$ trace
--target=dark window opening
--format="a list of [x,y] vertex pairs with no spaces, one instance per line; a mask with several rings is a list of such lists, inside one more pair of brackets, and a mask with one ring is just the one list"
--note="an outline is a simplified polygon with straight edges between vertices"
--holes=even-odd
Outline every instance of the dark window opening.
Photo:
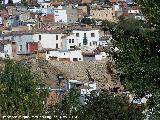
[[39,35],[39,40],[41,40],[41,35]]
[[84,37],[83,40],[83,45],[87,45],[88,43],[88,41],[86,37]]
[[70,46],[70,49],[75,49],[75,46]]
[[78,58],[73,58],[73,61],[78,61]]
[[91,33],[91,37],[95,37],[95,33]]
[[58,43],[56,43],[56,48],[58,48]]
[[58,40],[58,35],[56,35],[56,40]]
[[74,43],[74,39],[72,39],[72,43]]
[[41,29],[41,23],[38,24],[38,29]]
[[76,37],[79,37],[79,33],[76,33]]
[[47,51],[47,54],[50,54],[50,51]]

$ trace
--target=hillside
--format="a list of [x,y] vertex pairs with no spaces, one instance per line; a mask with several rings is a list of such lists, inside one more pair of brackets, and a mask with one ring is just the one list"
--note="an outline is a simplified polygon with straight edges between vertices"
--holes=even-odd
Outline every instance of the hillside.
[[[41,77],[44,82],[47,86],[51,86],[53,88],[57,88],[57,74],[63,74],[65,78],[65,80],[73,79],[77,80],[81,80],[85,82],[87,82],[91,80],[94,80],[97,84],[97,88],[100,89],[107,89],[115,87],[122,87],[120,83],[115,77],[114,70],[107,60],[101,61],[92,61],[74,62],[63,62],[53,61],[49,62],[45,60],[28,59],[24,59],[20,61],[20,62],[29,68],[33,74],[37,74],[40,78]],[[0,66],[4,67],[4,62],[2,61],[1,60]]]

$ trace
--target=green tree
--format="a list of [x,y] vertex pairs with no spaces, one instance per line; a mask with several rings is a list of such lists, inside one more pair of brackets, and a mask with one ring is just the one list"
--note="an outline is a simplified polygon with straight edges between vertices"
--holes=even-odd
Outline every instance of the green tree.
[[116,64],[117,69],[122,72],[120,78],[124,86],[131,91],[136,91],[137,94],[142,95],[147,91],[149,91],[153,95],[150,99],[147,106],[149,111],[150,117],[151,118],[153,118],[158,119],[160,115],[159,116],[160,108],[159,104],[160,98],[159,98],[160,76],[160,33],[160,18],[159,20],[160,12],[160,4],[158,0],[136,0],[136,1],[140,6],[147,20],[145,22],[133,20],[132,21],[124,19],[122,20],[111,30],[113,35],[113,42],[114,46],[118,48],[120,50],[113,52],[113,57]]
[[105,91],[103,91],[99,93],[99,95],[92,94],[92,95],[87,98],[86,104],[82,107],[81,114],[79,115],[79,119],[82,120],[143,120],[143,117],[142,110],[138,110],[133,106],[131,105],[130,107],[128,104],[126,97],[119,95],[114,95]]
[[95,21],[92,19],[86,17],[82,19],[81,22],[81,23],[89,25],[94,24],[95,24]]
[[52,113],[53,115],[51,116],[58,116],[58,118],[60,114],[62,117],[62,115],[68,117],[66,118],[62,118],[64,119],[71,120],[75,120],[75,119],[80,111],[81,106],[79,96],[80,96],[79,91],[75,90],[76,89],[72,89],[70,90],[63,95],[62,101],[58,101],[60,102],[54,106],[53,107],[51,110],[53,113]]
[[41,115],[45,113],[44,109],[45,103],[47,96],[47,91],[43,88],[45,87],[41,80],[35,75],[31,73],[31,71],[26,68],[20,63],[14,61],[8,60],[7,60],[5,64],[5,68],[4,69],[0,74],[0,97],[1,95],[0,104],[0,112],[1,116],[4,115],[13,115],[17,116],[30,115],[30,116],[35,115]]
[[142,11],[146,18],[148,22],[152,23],[157,26],[154,27],[157,27],[159,30],[160,26],[160,18],[159,20],[160,12],[160,4],[159,0],[135,0],[135,1],[139,6],[140,4],[140,9],[141,7]]
[[141,21],[127,19],[127,20],[120,21],[112,31],[113,37],[113,45],[119,49],[120,50],[113,52],[113,56],[118,70],[122,72],[121,76],[121,80],[124,86],[130,90],[145,93],[143,92],[147,91],[153,92],[159,89],[159,82],[160,73],[159,75],[160,61],[159,56],[160,58],[159,50],[160,46],[158,39],[158,33],[150,28],[150,24],[146,23],[142,23]]
[[28,5],[26,0],[21,0],[21,4],[25,6],[27,6]]

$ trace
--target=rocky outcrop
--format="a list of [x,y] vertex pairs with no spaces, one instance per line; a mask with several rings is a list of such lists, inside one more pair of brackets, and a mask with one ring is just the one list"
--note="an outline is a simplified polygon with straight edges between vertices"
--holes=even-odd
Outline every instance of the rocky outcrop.
[[[92,79],[96,81],[99,89],[107,89],[115,87],[121,87],[121,85],[116,76],[115,71],[113,68],[113,66],[108,64],[109,61],[108,60],[104,60],[102,61],[90,61],[72,62],[66,62],[54,61],[50,61],[51,64],[58,69],[63,73],[66,75],[67,79],[72,79],[88,81]],[[89,77],[90,75],[90,79]]]

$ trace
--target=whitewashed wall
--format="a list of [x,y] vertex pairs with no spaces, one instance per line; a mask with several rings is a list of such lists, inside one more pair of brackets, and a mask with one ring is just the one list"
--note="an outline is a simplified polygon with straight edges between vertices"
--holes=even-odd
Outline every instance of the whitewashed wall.
[[73,61],[73,58],[77,58],[79,62],[80,61],[83,61],[83,58],[81,54],[81,50],[77,50],[73,51],[52,51],[46,52],[46,60],[49,60],[49,57],[58,57],[57,61],[58,60],[60,59],[58,58],[70,58],[70,61]]
[[[61,36],[62,38],[63,34],[53,34],[45,33],[41,33],[39,34],[34,34],[33,38],[34,42],[39,42],[41,44],[42,48],[47,48],[56,49],[56,44],[58,44],[58,48],[61,48],[62,41]],[[41,35],[41,40],[39,40],[39,35]],[[58,35],[58,40],[56,40],[56,35]]]
[[[96,48],[99,44],[99,39],[100,37],[99,30],[90,30],[86,31],[78,30],[73,30],[73,34],[70,35],[65,38],[64,37],[63,44],[64,44],[66,45],[62,45],[67,49],[70,49],[70,46],[76,46],[80,48],[84,46],[87,46],[91,48]],[[84,33],[86,33],[86,37],[88,41],[88,44],[87,45],[83,45]],[[74,43],[70,42],[72,43],[69,43],[69,39],[71,39],[71,42],[73,38],[74,39]],[[96,35],[93,37],[91,37],[91,33],[93,33]],[[79,37],[76,36],[76,33],[80,34],[79,35]],[[96,42],[98,44],[93,44]]]

